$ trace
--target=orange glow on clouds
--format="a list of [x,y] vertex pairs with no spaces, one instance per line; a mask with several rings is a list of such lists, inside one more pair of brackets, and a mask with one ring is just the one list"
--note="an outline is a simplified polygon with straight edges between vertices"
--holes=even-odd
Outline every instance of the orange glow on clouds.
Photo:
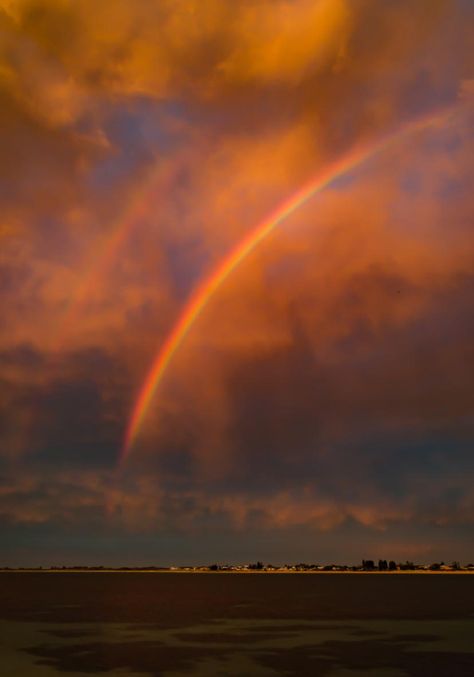
[[[61,545],[80,528],[84,552],[114,523],[128,533],[149,529],[151,541],[172,551],[177,539],[159,539],[159,533],[209,534],[199,558],[239,529],[247,540],[255,523],[288,549],[280,530],[324,553],[324,530],[357,528],[357,547],[367,551],[381,527],[389,543],[402,543],[408,530],[413,544],[435,542],[439,558],[452,538],[467,555],[474,511],[472,475],[472,274],[474,257],[472,231],[473,120],[472,27],[474,5],[464,0],[413,0],[409,2],[330,0],[80,0],[0,0],[0,429],[0,522],[19,553],[25,538],[35,551],[49,532]],[[124,534],[125,554],[135,551]]]

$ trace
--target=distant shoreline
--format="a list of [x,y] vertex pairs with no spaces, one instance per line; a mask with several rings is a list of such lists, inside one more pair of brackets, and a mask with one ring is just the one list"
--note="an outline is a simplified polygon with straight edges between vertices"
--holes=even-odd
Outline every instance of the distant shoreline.
[[469,569],[449,570],[428,570],[430,569],[384,571],[374,570],[292,570],[288,569],[262,570],[251,570],[247,569],[237,570],[219,570],[176,568],[150,569],[132,568],[128,569],[112,568],[64,568],[0,568],[0,574],[17,573],[76,574],[103,574],[107,573],[122,574],[184,574],[243,575],[386,575],[465,575],[474,574],[474,570]]

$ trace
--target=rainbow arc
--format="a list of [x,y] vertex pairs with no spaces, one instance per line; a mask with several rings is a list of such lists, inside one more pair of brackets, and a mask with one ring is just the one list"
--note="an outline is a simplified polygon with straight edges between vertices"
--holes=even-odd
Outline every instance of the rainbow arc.
[[281,204],[264,220],[248,233],[198,286],[189,299],[169,334],[157,353],[142,384],[131,413],[119,462],[122,463],[129,455],[148,411],[157,388],[164,376],[173,358],[194,324],[214,295],[229,276],[272,232],[280,224],[303,205],[338,179],[368,160],[414,133],[445,122],[454,113],[455,107],[450,107],[412,122],[368,146],[354,148],[349,153],[325,168]]

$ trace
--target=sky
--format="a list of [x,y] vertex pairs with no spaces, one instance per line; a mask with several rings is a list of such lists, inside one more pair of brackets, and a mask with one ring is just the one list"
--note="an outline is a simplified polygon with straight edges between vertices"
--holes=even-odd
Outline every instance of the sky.
[[[354,562],[376,557],[423,562],[474,560],[473,359],[474,240],[473,225],[474,5],[468,0],[163,0],[0,0],[0,565],[174,565],[220,562]],[[257,229],[276,216],[283,217],[231,267],[211,290],[208,284]],[[157,379],[152,368],[185,320],[186,326]],[[301,189],[329,174],[331,180],[297,204]],[[199,289],[204,293],[195,318],[188,310]]]

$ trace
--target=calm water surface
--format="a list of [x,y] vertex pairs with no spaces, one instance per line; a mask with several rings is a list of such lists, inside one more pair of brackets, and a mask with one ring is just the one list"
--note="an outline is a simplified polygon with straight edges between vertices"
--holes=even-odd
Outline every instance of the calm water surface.
[[474,677],[474,575],[436,575],[292,574],[92,573],[10,573],[0,573],[0,675],[7,677],[51,677],[55,675],[87,676],[174,677],[275,677],[279,676],[370,677]]

